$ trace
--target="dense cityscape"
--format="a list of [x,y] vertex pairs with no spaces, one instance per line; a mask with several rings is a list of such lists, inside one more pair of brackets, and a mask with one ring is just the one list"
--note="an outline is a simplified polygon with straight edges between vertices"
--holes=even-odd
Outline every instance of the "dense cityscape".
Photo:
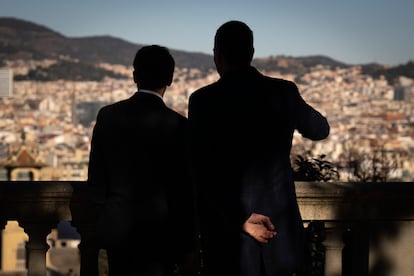
[[[331,134],[324,140],[315,142],[305,139],[296,130],[292,143],[293,188],[305,233],[305,275],[414,275],[414,184],[414,145],[414,38],[413,19],[414,1],[305,2],[251,1],[192,2],[125,1],[123,5],[111,0],[94,3],[90,1],[38,1],[2,0],[0,15],[0,214],[1,221],[0,254],[0,276],[108,276],[108,253],[98,241],[102,238],[124,237],[120,245],[128,253],[141,252],[140,258],[156,251],[169,253],[168,244],[177,244],[176,249],[183,253],[187,245],[177,243],[182,234],[177,232],[179,219],[169,220],[166,227],[159,228],[163,243],[151,243],[153,250],[145,250],[145,245],[135,241],[151,241],[140,229],[158,232],[145,219],[158,210],[175,211],[164,204],[145,204],[155,197],[144,184],[127,195],[140,206],[119,213],[116,219],[97,223],[96,202],[87,183],[92,134],[98,112],[103,106],[131,97],[137,90],[133,77],[132,61],[137,50],[149,42],[168,46],[175,61],[174,81],[164,95],[165,104],[187,117],[189,98],[194,91],[219,79],[214,63],[215,27],[228,18],[245,18],[254,32],[255,49],[252,64],[265,75],[294,81],[306,102],[322,113],[329,121]],[[291,196],[282,198],[279,187],[275,187],[273,199],[260,192],[257,204],[249,204],[252,211],[271,217],[277,235],[268,245],[262,244],[261,262],[272,263],[271,244],[288,244],[293,233],[283,221],[285,212],[269,207],[293,200]],[[183,264],[199,275],[209,274],[209,235],[203,236],[204,221],[198,216],[208,213],[196,208],[193,218],[186,214],[186,222],[196,221],[193,250]],[[123,230],[130,213],[135,213],[133,231],[99,235],[100,230]],[[294,254],[291,245],[277,251],[278,260],[290,262]],[[121,264],[143,272],[142,261],[125,257]],[[216,185],[219,204],[234,210],[238,210]],[[223,224],[214,218],[212,226],[223,233]],[[232,250],[224,250],[220,264],[225,264]],[[174,264],[174,274],[187,275],[178,264]],[[253,267],[256,259],[246,259],[242,266]],[[160,176],[169,176],[171,170],[161,169]],[[227,231],[223,238],[230,242],[232,233]],[[121,209],[117,202],[107,210]],[[246,107],[246,118],[254,111]],[[225,210],[217,216],[228,218]],[[259,273],[273,274],[268,268]],[[218,203],[203,196],[209,202]]]
[[[315,158],[322,156],[337,167],[342,181],[362,180],[355,178],[355,164],[358,164],[360,172],[365,170],[365,180],[369,180],[368,175],[374,173],[371,168],[378,167],[385,172],[387,181],[414,181],[414,108],[414,80],[402,76],[391,83],[382,77],[377,79],[361,73],[360,67],[330,69],[323,66],[316,66],[310,72],[300,76],[294,75],[282,75],[278,72],[264,72],[268,75],[285,78],[296,82],[304,99],[326,115],[331,125],[331,133],[329,138],[322,142],[314,143],[302,139],[299,133],[295,133],[292,156],[303,155]],[[22,144],[47,165],[42,169],[41,180],[85,180],[87,176],[87,168],[92,130],[97,112],[101,106],[129,97],[137,90],[132,80],[132,69],[121,65],[105,64],[101,66],[116,73],[125,75],[125,79],[114,79],[108,78],[101,81],[76,82],[72,81],[13,81],[12,95],[0,97],[0,160],[4,160],[17,151]],[[168,89],[165,96],[166,104],[186,116],[189,95],[198,88],[217,79],[216,71],[202,72],[196,69],[176,68],[174,82]],[[47,66],[51,61],[28,62],[14,61],[6,65],[15,74],[21,74],[40,64]],[[0,178],[5,179],[6,175],[3,170]]]

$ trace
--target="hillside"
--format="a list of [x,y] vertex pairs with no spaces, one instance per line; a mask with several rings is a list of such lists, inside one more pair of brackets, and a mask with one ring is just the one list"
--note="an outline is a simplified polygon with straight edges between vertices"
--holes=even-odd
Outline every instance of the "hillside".
[[[35,23],[15,18],[5,17],[0,17],[0,66],[4,65],[4,60],[41,60],[46,59],[57,60],[57,64],[53,68],[53,75],[50,68],[38,68],[32,71],[26,76],[18,76],[17,79],[34,79],[39,76],[44,80],[62,79],[81,80],[95,80],[107,76],[119,78],[122,76],[95,66],[100,63],[117,64],[130,66],[135,53],[144,44],[136,44],[115,37],[107,36],[75,37],[68,37],[49,28]],[[299,75],[305,73],[312,67],[319,65],[328,66],[332,68],[338,67],[342,68],[352,65],[337,61],[329,57],[320,55],[320,56],[295,57],[283,56],[272,56],[265,58],[255,59],[252,63],[260,69],[271,71],[278,71],[282,73],[294,73]],[[176,61],[177,68],[197,68],[204,72],[214,68],[213,56],[200,53],[183,51],[176,49],[170,49]],[[414,79],[413,61],[396,67],[388,67],[373,64],[361,65],[364,72],[375,77],[383,75],[391,80],[400,74]]]
[[[48,28],[31,22],[13,18],[0,18],[0,60],[11,59],[34,59],[38,60],[45,59],[58,59],[64,57],[69,57],[80,61],[84,63],[95,64],[100,63],[119,64],[129,66],[131,63],[137,49],[143,46],[143,44],[136,44],[117,38],[109,36],[96,36],[76,38],[67,37]],[[191,53],[170,49],[175,58],[178,66],[183,67],[194,67],[195,63],[202,68],[213,67],[213,62],[211,56],[199,53]]]

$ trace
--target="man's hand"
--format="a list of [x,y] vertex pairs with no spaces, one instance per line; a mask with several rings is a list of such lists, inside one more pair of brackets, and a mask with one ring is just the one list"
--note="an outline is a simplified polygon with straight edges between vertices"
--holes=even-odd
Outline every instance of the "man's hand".
[[242,226],[243,230],[259,242],[262,243],[267,243],[269,239],[273,238],[276,234],[275,228],[271,221],[269,217],[260,214],[252,213],[251,215]]

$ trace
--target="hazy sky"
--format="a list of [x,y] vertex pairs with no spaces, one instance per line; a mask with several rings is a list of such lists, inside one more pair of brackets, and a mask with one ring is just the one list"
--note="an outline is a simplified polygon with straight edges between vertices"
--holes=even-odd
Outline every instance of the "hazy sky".
[[253,29],[255,41],[255,57],[264,57],[272,55],[304,56],[309,55],[326,55],[340,61],[352,64],[375,62],[392,65],[402,64],[414,59],[414,0],[289,0],[283,1],[271,0],[116,0],[0,0],[0,16],[14,17],[31,21],[43,25],[68,37],[78,37],[98,35],[109,35],[140,44],[160,44],[173,49],[191,51],[212,54],[214,32],[224,21],[236,19],[246,22]]

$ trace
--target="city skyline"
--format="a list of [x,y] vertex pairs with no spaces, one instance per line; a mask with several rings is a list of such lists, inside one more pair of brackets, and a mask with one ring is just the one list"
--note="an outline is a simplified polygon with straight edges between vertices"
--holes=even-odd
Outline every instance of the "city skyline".
[[110,0],[100,1],[92,0],[82,1],[76,0],[72,1],[40,0],[36,1],[14,0],[1,0],[0,17],[15,17],[48,27],[68,37],[80,37],[102,35],[108,35],[139,44],[161,44],[172,49],[212,54],[214,31],[225,21],[235,19],[244,21],[252,28],[255,38],[255,57],[264,57],[281,55],[294,56],[325,55],[348,64],[362,64],[374,62],[389,65],[399,65],[414,59],[414,18],[411,14],[414,9],[414,2],[402,1],[377,1],[373,0],[361,1],[333,1],[321,0],[309,2],[301,0],[295,1],[215,1],[191,1],[187,0],[173,1],[163,0],[159,1],[145,0],[139,1],[125,0],[121,2]]
[[[295,133],[293,142],[292,159],[297,154],[315,157],[323,155],[326,159],[341,167],[341,181],[349,181],[350,159],[355,158],[362,158],[369,163],[373,154],[387,152],[386,167],[391,168],[389,176],[394,179],[412,180],[414,174],[413,157],[414,140],[412,135],[414,82],[409,78],[401,77],[390,83],[384,78],[373,78],[362,73],[359,66],[332,69],[318,65],[299,78],[298,86],[304,99],[317,108],[327,117],[332,127],[330,135],[325,141],[316,144],[302,139],[299,133]],[[42,82],[36,81],[15,81],[13,97],[0,98],[0,112],[3,118],[0,128],[0,155],[4,158],[22,144],[22,131],[24,131],[25,145],[32,147],[39,155],[39,159],[49,164],[49,168],[41,170],[45,173],[42,179],[81,180],[86,177],[85,166],[88,162],[90,139],[98,106],[127,98],[137,91],[132,79],[120,80],[108,78],[102,81],[78,81],[62,80]],[[188,109],[188,97],[196,89],[216,80],[218,76],[214,71],[200,75],[198,70],[177,69],[173,85],[169,87],[164,99],[167,105],[186,116]],[[289,74],[281,76],[289,80],[296,80],[297,75]],[[269,72],[269,76],[281,77],[278,72]],[[120,70],[119,65],[108,65],[114,70]],[[22,64],[16,64],[16,69],[23,70]]]

